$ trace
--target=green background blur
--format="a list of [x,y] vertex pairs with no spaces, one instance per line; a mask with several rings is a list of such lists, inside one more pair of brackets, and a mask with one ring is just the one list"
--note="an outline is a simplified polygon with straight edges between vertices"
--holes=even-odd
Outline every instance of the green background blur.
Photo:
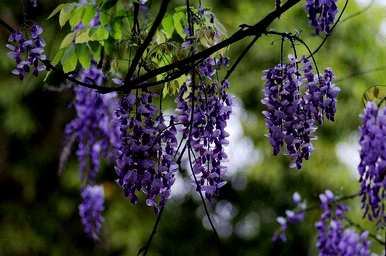
[[[265,133],[261,101],[263,84],[261,78],[262,71],[280,62],[280,37],[261,37],[231,78],[231,92],[241,100],[236,117],[230,128],[239,132],[236,141],[245,141],[241,146],[228,145],[233,158],[228,183],[224,188],[216,204],[210,204],[222,241],[222,246],[227,255],[315,255],[315,230],[313,224],[318,217],[319,211],[308,214],[304,223],[289,227],[287,244],[275,244],[270,241],[276,227],[275,218],[291,206],[291,194],[297,190],[305,197],[309,205],[318,204],[317,195],[328,188],[338,195],[354,194],[358,189],[355,167],[358,162],[358,129],[362,107],[362,95],[368,87],[385,84],[386,50],[386,23],[385,6],[375,3],[366,12],[341,23],[316,58],[319,68],[333,67],[342,91],[339,97],[336,123],[327,123],[317,131],[318,139],[314,144],[315,151],[301,172],[288,168],[289,162],[286,156],[273,157]],[[64,126],[74,116],[74,112],[69,106],[72,101],[72,91],[50,91],[42,81],[44,76],[37,78],[29,77],[23,82],[10,75],[13,64],[7,56],[5,45],[8,35],[7,30],[0,29],[0,66],[0,255],[134,255],[145,242],[152,228],[155,218],[153,211],[142,205],[133,206],[123,196],[119,188],[114,184],[115,174],[112,166],[105,165],[98,178],[103,181],[106,197],[105,221],[100,242],[95,244],[84,236],[78,214],[79,194],[79,178],[76,157],[72,157],[63,175],[58,177],[57,171]],[[208,228],[198,196],[189,194],[192,185],[188,180],[179,184],[176,194],[168,203],[157,234],[153,242],[149,255],[220,255],[214,236]],[[0,0],[0,16],[16,28],[35,20],[45,26],[44,36],[48,44],[47,54],[52,58],[64,34],[55,19],[47,21],[46,17],[62,0],[38,0],[39,6],[35,10],[24,0]],[[204,0],[205,4],[211,7],[231,35],[241,24],[253,24],[274,8],[274,0]],[[313,35],[307,21],[302,2],[275,22],[271,28],[279,31],[298,32],[313,50],[322,39]],[[349,202],[351,218],[375,233],[374,227],[361,219],[358,198]],[[367,1],[350,0],[349,6],[342,20],[366,7]],[[229,53],[235,60],[250,38],[231,47]],[[381,249],[373,242],[373,250],[378,253]],[[291,53],[290,44],[286,43],[286,54]],[[304,48],[299,44],[298,51],[305,54]],[[361,73],[379,67],[377,72]]]

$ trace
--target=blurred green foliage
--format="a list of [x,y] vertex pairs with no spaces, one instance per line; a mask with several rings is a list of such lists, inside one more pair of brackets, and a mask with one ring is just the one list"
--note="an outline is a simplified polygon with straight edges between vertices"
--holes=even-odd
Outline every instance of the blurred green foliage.
[[[336,154],[338,146],[350,142],[350,138],[357,136],[359,117],[363,107],[361,99],[364,92],[371,86],[385,84],[385,70],[362,74],[366,70],[386,66],[386,33],[380,29],[384,18],[384,8],[374,4],[369,10],[338,25],[336,30],[316,57],[320,69],[329,66],[334,69],[342,91],[339,98],[336,122],[327,124],[317,132],[319,138],[315,143],[315,150],[310,160],[306,162],[302,171],[296,171],[288,168],[288,160],[286,156],[273,157],[266,137],[261,102],[263,83],[260,78],[263,70],[280,62],[280,39],[269,36],[261,38],[243,61],[231,79],[231,90],[241,101],[249,117],[242,123],[245,134],[250,137],[261,154],[261,160],[254,166],[241,171],[235,175],[247,178],[245,189],[236,189],[230,185],[225,186],[218,201],[231,203],[234,213],[230,223],[232,232],[221,240],[227,255],[316,255],[314,246],[315,234],[313,224],[319,212],[310,213],[306,218],[306,222],[289,229],[287,245],[273,244],[270,239],[276,227],[275,218],[290,206],[292,192],[299,191],[311,205],[318,203],[317,195],[328,187],[339,195],[351,194],[359,190],[354,170],[340,160]],[[104,228],[101,241],[97,245],[84,236],[78,215],[79,191],[79,179],[76,160],[73,156],[63,176],[56,175],[64,126],[73,116],[73,110],[68,107],[72,100],[71,91],[51,91],[43,84],[43,77],[29,78],[22,82],[10,75],[13,63],[6,57],[6,47],[0,47],[0,195],[0,255],[134,255],[145,242],[151,230],[155,217],[151,209],[142,205],[132,206],[114,183],[115,175],[112,166],[105,165],[98,179],[103,180],[107,197]],[[203,226],[200,202],[195,196],[187,195],[184,200],[172,199],[168,204],[158,232],[152,245],[150,255],[220,255],[212,232]],[[66,33],[54,19],[46,20],[49,14],[61,1],[39,0],[39,8],[34,9],[24,0],[2,0],[0,4],[0,16],[17,28],[36,20],[44,26],[49,56],[54,57]],[[211,7],[230,34],[238,29],[239,24],[253,24],[274,7],[274,1],[255,1],[209,0],[204,2]],[[274,23],[271,29],[297,33],[314,49],[322,39],[313,35],[300,3]],[[349,202],[351,218],[375,233],[374,227],[361,219],[358,199]],[[248,39],[231,47],[228,51],[234,60],[248,43]],[[351,0],[347,11],[342,20],[364,7]],[[253,224],[251,230],[243,235],[236,230],[248,221]],[[0,27],[0,45],[5,45],[8,35],[7,31]],[[301,55],[307,53],[300,44],[297,49]],[[286,54],[291,53],[291,48],[288,42],[285,48]],[[374,251],[382,250],[373,242]],[[348,162],[353,161],[347,151]]]

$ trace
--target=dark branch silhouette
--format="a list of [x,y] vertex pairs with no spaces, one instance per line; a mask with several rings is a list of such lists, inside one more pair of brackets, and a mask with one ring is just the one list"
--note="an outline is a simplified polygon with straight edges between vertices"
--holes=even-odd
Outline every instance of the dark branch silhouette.
[[[257,39],[261,37],[272,22],[288,10],[301,1],[299,0],[288,0],[288,1],[275,10],[271,12],[255,25],[246,27],[242,27],[230,37],[215,45],[184,59],[148,72],[136,79],[126,82],[124,86],[116,87],[107,87],[99,86],[82,82],[76,79],[69,74],[65,74],[60,70],[51,64],[49,60],[42,61],[49,71],[50,70],[62,74],[63,78],[81,86],[96,90],[101,93],[107,93],[116,91],[121,92],[126,92],[132,89],[148,88],[152,86],[161,84],[163,82],[157,81],[159,82],[148,83],[147,81],[159,75],[172,71],[178,75],[169,75],[175,79],[191,70],[191,63],[195,63],[200,60],[205,59],[214,53],[247,37],[253,36]],[[4,26],[10,33],[17,31],[0,18],[0,25]],[[161,8],[158,18],[162,16],[163,8]],[[162,5],[165,7],[169,1],[164,1]],[[154,22],[155,30],[160,25]],[[148,44],[147,44],[144,50],[146,50]],[[182,69],[186,72],[181,72]],[[145,46],[145,41],[143,45]]]

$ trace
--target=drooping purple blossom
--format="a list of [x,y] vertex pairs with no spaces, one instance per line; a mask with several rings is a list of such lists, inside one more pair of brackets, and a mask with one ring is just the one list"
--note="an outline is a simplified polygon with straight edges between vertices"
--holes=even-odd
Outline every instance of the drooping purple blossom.
[[[183,138],[188,140],[189,147],[193,152],[193,172],[197,176],[199,184],[197,188],[204,192],[207,198],[209,199],[216,195],[221,187],[225,185],[223,178],[226,168],[222,163],[228,158],[223,147],[229,143],[227,139],[229,135],[225,130],[228,121],[232,110],[232,97],[228,93],[229,81],[220,82],[215,79],[215,75],[224,64],[223,58],[209,58],[199,65],[198,70],[201,79],[197,84],[193,85],[191,79],[181,86],[179,93],[176,99],[177,105],[177,121],[184,124],[183,133]],[[187,87],[192,87],[189,92]]]
[[[76,116],[65,128],[65,133],[66,139],[75,136],[75,141],[77,144],[77,149],[76,153],[79,160],[81,179],[94,180],[100,167],[101,158],[114,159],[115,155],[114,146],[117,145],[118,135],[117,123],[114,119],[114,112],[117,105],[116,93],[103,95],[94,90],[79,86],[74,87],[75,95],[75,100],[74,105],[76,112]],[[80,81],[101,86],[106,80],[106,78],[100,69],[97,68],[95,63],[93,62],[90,68],[80,73]]]
[[370,243],[368,240],[368,232],[364,232],[359,235],[355,230],[344,227],[343,222],[345,219],[345,213],[349,209],[343,204],[335,202],[335,197],[333,193],[327,190],[325,193],[319,196],[321,204],[320,206],[322,210],[321,217],[315,224],[318,233],[316,246],[319,251],[320,256],[342,255],[353,256],[368,256],[372,254],[369,249]]
[[330,33],[333,24],[335,20],[336,14],[338,13],[337,0],[307,0],[305,7],[308,17],[310,24],[314,27],[316,34],[323,33]]
[[292,197],[293,203],[295,204],[295,208],[291,210],[285,210],[286,216],[281,216],[277,217],[276,221],[280,226],[278,230],[276,230],[273,236],[272,240],[275,241],[280,241],[284,242],[287,240],[286,233],[288,226],[288,224],[295,224],[300,222],[304,220],[304,211],[306,208],[306,202],[302,200],[301,195],[297,192],[295,192]]
[[26,73],[30,72],[32,70],[33,75],[37,76],[38,74],[46,69],[45,65],[40,62],[46,60],[46,56],[44,52],[45,43],[41,36],[43,29],[38,25],[32,25],[30,32],[30,37],[26,38],[24,34],[18,31],[12,33],[9,38],[6,46],[10,51],[7,55],[16,62],[16,67],[11,73],[18,76],[20,80],[24,79]]
[[360,128],[361,137],[359,142],[361,147],[360,152],[360,163],[358,167],[360,178],[361,189],[360,190],[362,206],[364,213],[370,220],[374,220],[379,224],[385,225],[386,219],[384,206],[386,182],[386,146],[385,142],[386,136],[386,108],[378,108],[374,102],[368,102],[362,116],[362,125]]
[[85,28],[85,27],[82,21],[81,21],[73,28],[73,32],[77,32]]
[[119,120],[120,134],[120,140],[115,168],[118,176],[117,182],[123,189],[125,195],[135,204],[138,200],[137,192],[142,191],[146,197],[146,204],[151,207],[157,212],[163,207],[170,196],[170,190],[175,180],[175,172],[177,168],[174,159],[177,146],[175,118],[171,115],[167,126],[163,114],[159,112],[157,108],[153,103],[153,99],[156,95],[144,89],[137,97],[130,93],[122,98],[119,107],[116,112],[117,119]]
[[102,213],[104,209],[104,193],[103,186],[93,185],[87,185],[81,192],[82,201],[79,207],[79,212],[84,229],[84,232],[91,238],[98,241],[101,227],[104,220]]
[[100,19],[100,13],[98,10],[95,15],[91,21],[90,20],[89,27],[92,28],[99,26],[101,24]]
[[268,135],[270,143],[272,146],[274,155],[278,155],[284,144],[287,152],[293,161],[291,166],[301,169],[303,160],[308,160],[313,149],[312,140],[315,139],[314,133],[323,122],[324,116],[333,122],[336,109],[336,98],[339,92],[339,88],[332,83],[334,77],[330,69],[326,69],[325,73],[323,77],[318,77],[313,71],[312,66],[309,60],[303,57],[299,64],[294,57],[289,56],[290,64],[279,64],[272,68],[264,71],[265,88],[262,103],[266,106],[266,110],[262,112],[266,121],[266,125],[269,131]]

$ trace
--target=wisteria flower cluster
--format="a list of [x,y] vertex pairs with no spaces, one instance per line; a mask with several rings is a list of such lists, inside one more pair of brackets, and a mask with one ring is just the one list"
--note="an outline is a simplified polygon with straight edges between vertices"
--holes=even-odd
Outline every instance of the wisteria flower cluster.
[[203,191],[208,199],[212,198],[225,183],[222,178],[227,168],[221,164],[228,158],[224,150],[224,146],[228,144],[227,138],[229,135],[225,130],[232,108],[232,98],[227,92],[229,85],[228,81],[219,82],[215,80],[217,72],[229,62],[225,57],[219,58],[207,58],[198,68],[201,79],[197,84],[192,83],[192,79],[182,86],[176,99],[177,105],[177,120],[184,125],[183,132],[183,138],[188,139],[189,147],[192,151],[194,158],[192,170],[199,180],[199,187],[196,189]]
[[364,210],[364,215],[368,217],[371,220],[376,220],[378,224],[384,225],[386,220],[384,205],[386,182],[386,146],[385,142],[386,136],[386,108],[380,108],[373,102],[368,102],[362,116],[362,125],[360,128],[361,137],[359,142],[361,147],[360,152],[360,158],[361,160],[358,169],[360,177],[360,192],[362,200],[362,207]]
[[104,193],[103,186],[92,185],[88,185],[81,191],[82,202],[79,206],[79,212],[84,229],[85,233],[91,238],[95,240],[99,240],[99,234],[102,224],[104,220],[102,214],[104,207]]
[[292,200],[296,207],[292,210],[285,210],[286,216],[279,216],[276,220],[277,222],[280,226],[278,230],[275,233],[273,237],[273,241],[283,241],[283,242],[287,240],[286,233],[286,232],[288,228],[288,224],[295,224],[300,222],[304,220],[304,211],[306,208],[306,202],[302,200],[301,195],[297,192],[295,192],[292,197]]
[[9,36],[8,43],[6,46],[10,51],[8,55],[11,59],[15,60],[16,64],[16,68],[11,73],[18,76],[20,80],[24,79],[26,73],[30,72],[32,68],[32,74],[36,76],[42,71],[46,70],[46,66],[44,64],[40,63],[42,60],[46,60],[46,56],[44,52],[45,42],[40,35],[44,32],[43,31],[42,27],[38,25],[33,25],[31,28],[29,37],[26,37],[22,32],[16,31]]
[[138,191],[142,191],[146,196],[146,204],[154,208],[157,213],[164,205],[166,201],[170,196],[170,190],[175,180],[174,174],[177,169],[174,158],[177,146],[175,118],[171,116],[167,127],[163,115],[152,102],[156,94],[143,90],[137,98],[136,95],[130,93],[122,98],[118,109],[116,115],[119,121],[120,139],[115,169],[118,176],[118,183],[132,203],[137,203],[138,199],[136,193]]
[[272,146],[274,155],[278,155],[282,147],[285,143],[287,152],[293,161],[292,166],[301,169],[303,160],[308,160],[313,149],[312,140],[315,139],[314,133],[317,129],[318,125],[322,125],[324,115],[330,122],[334,120],[336,109],[336,98],[340,89],[333,84],[334,75],[330,69],[326,69],[323,76],[320,77],[313,73],[313,69],[309,60],[303,57],[300,63],[291,55],[289,57],[290,64],[279,64],[272,68],[264,71],[265,88],[262,103],[267,107],[263,113],[269,133],[268,134],[269,140]]
[[[331,191],[327,190],[325,192],[319,195],[321,214],[319,220],[315,223],[315,227],[318,233],[316,244],[320,256],[342,255],[353,256],[367,256],[372,255],[370,249],[371,242],[368,239],[369,234],[366,230],[358,234],[354,229],[345,227],[345,222],[349,223],[346,218],[345,214],[348,210],[348,208],[345,204],[339,203],[334,195]],[[287,241],[286,232],[289,224],[299,223],[299,222],[304,220],[304,213],[314,208],[306,208],[305,202],[301,202],[301,198],[298,193],[294,193],[292,198],[294,203],[296,204],[296,210],[286,210],[286,217],[278,216],[277,221],[280,225],[279,229],[275,232],[273,239],[275,241]]]
[[314,27],[316,34],[323,33],[330,33],[333,24],[336,16],[338,12],[337,0],[307,0],[305,8],[311,25]]
[[360,234],[353,230],[354,229],[345,228],[342,222],[345,220],[345,213],[348,209],[346,205],[335,202],[335,195],[329,190],[319,196],[321,204],[320,205],[322,212],[320,219],[314,224],[318,232],[317,241],[316,245],[319,251],[320,256],[340,255],[355,256],[368,256],[372,254],[369,249],[370,243],[368,240],[368,232],[366,231]]
[[[75,100],[74,105],[76,112],[76,116],[65,128],[65,140],[68,140],[74,136],[78,147],[76,153],[79,161],[81,177],[90,181],[94,181],[100,166],[101,158],[107,158],[114,159],[114,145],[116,145],[118,138],[118,130],[114,116],[114,110],[118,103],[116,94],[104,95],[100,94],[94,90],[83,87],[77,86],[74,88],[75,94]],[[102,71],[98,69],[94,61],[90,68],[80,73],[80,81],[100,86],[107,80]]]

